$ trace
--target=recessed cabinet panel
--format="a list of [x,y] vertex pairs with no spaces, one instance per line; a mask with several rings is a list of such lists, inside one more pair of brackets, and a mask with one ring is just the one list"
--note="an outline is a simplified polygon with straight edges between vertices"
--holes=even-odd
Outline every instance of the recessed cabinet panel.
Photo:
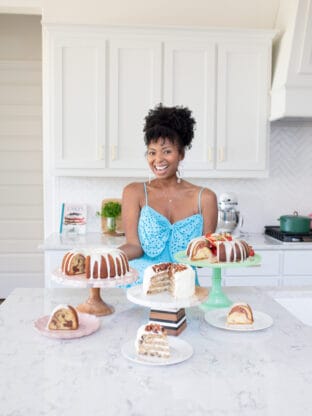
[[215,90],[216,84],[215,80],[216,52],[216,47],[214,43],[196,41],[170,42],[165,42],[164,83],[164,101],[166,105],[179,105],[186,106],[191,110],[196,122],[195,134],[191,149],[187,151],[183,166],[187,175],[189,171],[213,170],[214,163],[215,119],[213,115],[215,111]]
[[104,157],[105,127],[105,41],[98,41],[89,43],[85,40],[75,39],[55,47],[55,65],[54,69],[55,75],[55,104],[53,108],[54,120],[55,136],[56,168],[84,168],[105,167]]
[[145,147],[143,137],[143,129],[144,119],[148,111],[161,101],[161,42],[151,40],[147,41],[137,39],[125,40],[120,39],[110,41],[110,98],[109,113],[110,125],[107,156],[107,166],[113,168],[128,168],[131,175],[131,169],[141,169],[146,176],[147,168],[145,157]]
[[312,278],[312,258],[311,251],[305,250],[307,251],[294,251],[288,250],[290,251],[285,251],[284,262],[283,266],[285,275],[308,275]]
[[269,68],[268,47],[251,44],[247,45],[232,43],[223,43],[218,46],[218,87],[217,120],[217,136],[218,140],[216,165],[218,170],[246,170],[266,170],[267,134],[268,125],[267,116],[269,78],[268,74]]

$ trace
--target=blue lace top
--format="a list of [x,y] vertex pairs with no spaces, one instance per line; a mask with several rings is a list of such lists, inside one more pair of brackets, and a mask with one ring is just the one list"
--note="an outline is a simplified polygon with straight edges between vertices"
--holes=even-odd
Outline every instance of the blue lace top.
[[142,283],[144,269],[150,265],[165,262],[176,262],[174,258],[174,254],[179,251],[186,249],[189,242],[193,238],[201,236],[203,232],[203,218],[201,212],[201,195],[203,188],[200,191],[198,197],[198,213],[171,224],[167,218],[148,205],[148,198],[146,185],[144,182],[145,204],[141,210],[138,225],[138,232],[139,238],[144,254],[139,258],[130,261],[130,266],[139,272],[139,279],[136,284]]

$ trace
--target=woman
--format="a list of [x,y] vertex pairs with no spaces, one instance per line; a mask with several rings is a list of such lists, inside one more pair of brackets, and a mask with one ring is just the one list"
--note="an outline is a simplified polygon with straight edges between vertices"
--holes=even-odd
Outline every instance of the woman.
[[189,241],[194,238],[210,232],[214,232],[217,224],[217,203],[215,193],[208,189],[197,186],[181,178],[179,172],[179,164],[184,158],[186,149],[191,147],[194,134],[195,121],[189,109],[184,107],[165,107],[160,104],[149,112],[145,119],[144,131],[145,135],[144,140],[147,147],[146,157],[149,167],[156,178],[145,183],[132,183],[126,186],[123,192],[122,207],[123,226],[126,237],[126,244],[120,247],[128,256],[131,266],[139,271],[140,277],[138,283],[142,282],[143,272],[147,266],[162,262],[175,262],[174,255],[177,251],[185,250]]

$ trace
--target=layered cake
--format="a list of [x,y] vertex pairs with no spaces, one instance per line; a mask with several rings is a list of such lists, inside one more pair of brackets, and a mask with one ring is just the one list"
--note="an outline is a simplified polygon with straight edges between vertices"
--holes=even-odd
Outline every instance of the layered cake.
[[156,357],[165,358],[169,358],[170,356],[169,344],[167,335],[167,331],[161,325],[152,323],[147,324],[143,325],[138,329],[136,338],[135,343],[135,348],[138,354],[142,355],[146,355]]
[[253,313],[251,307],[246,303],[234,303],[228,312],[227,317],[227,324],[232,325],[246,325],[251,324],[254,322]]
[[190,260],[206,260],[212,263],[227,262],[237,262],[244,261],[250,257],[254,256],[254,252],[251,246],[244,240],[233,238],[230,234],[226,233],[225,234],[209,233],[204,236],[196,238],[190,241],[187,247],[186,254]]
[[55,307],[50,316],[48,321],[47,328],[50,330],[74,330],[78,329],[79,325],[79,321],[77,312],[75,308],[70,305],[59,305]]
[[176,299],[187,298],[194,295],[195,291],[195,272],[190,265],[176,263],[159,263],[148,267],[145,269],[143,279],[143,293],[146,295],[154,294],[167,291]]
[[63,258],[62,265],[62,271],[65,275],[70,276],[85,274],[87,279],[116,279],[124,277],[130,270],[127,256],[124,252],[116,248],[98,248],[96,249],[90,249],[74,250],[67,252]]

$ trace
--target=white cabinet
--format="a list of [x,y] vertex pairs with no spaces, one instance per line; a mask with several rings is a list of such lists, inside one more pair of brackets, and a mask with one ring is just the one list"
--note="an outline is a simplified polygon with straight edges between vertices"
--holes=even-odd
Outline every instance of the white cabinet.
[[257,252],[261,257],[261,262],[260,266],[229,269],[224,270],[224,281],[225,285],[230,286],[242,285],[247,286],[278,286],[281,279],[281,266],[283,253],[279,251],[267,250],[257,250]]
[[79,171],[86,168],[105,168],[104,152],[106,132],[106,96],[107,92],[106,77],[106,54],[107,42],[104,35],[90,36],[86,33],[72,34],[58,32],[51,35],[46,33],[47,41],[50,46],[47,51],[46,61],[47,65],[46,81],[45,86],[47,90],[46,102],[49,110],[48,115],[49,136],[53,159],[53,166],[55,170],[72,169]]
[[107,167],[124,171],[125,176],[130,175],[134,176],[140,174],[140,170],[146,174],[147,169],[144,151],[143,133],[142,131],[144,118],[150,108],[161,101],[161,77],[162,65],[161,44],[160,40],[156,40],[140,38],[118,38],[110,40],[109,67],[110,86],[109,91],[109,128],[107,160]]
[[166,105],[183,105],[191,109],[197,122],[194,142],[184,161],[185,176],[190,177],[259,177],[267,175],[268,119],[272,31],[243,32],[198,30],[132,29],[76,27],[62,28],[46,26],[44,31],[45,69],[45,93],[48,110],[45,114],[46,124],[47,148],[51,150],[51,171],[57,175],[114,176],[146,177],[147,168],[144,156],[143,123],[148,110],[161,101]]
[[289,250],[284,252],[283,263],[283,276],[284,274],[283,285],[289,285],[312,284],[312,253],[310,250],[300,251],[299,250],[293,251]]
[[186,172],[186,176],[192,175],[197,176],[215,168],[214,160],[215,144],[215,130],[216,86],[216,58],[217,46],[215,42],[207,40],[208,41],[191,40],[187,41],[177,40],[165,41],[164,50],[164,103],[169,106],[178,105],[183,105],[190,108],[196,121],[195,137],[191,149],[186,152],[186,156],[183,166]]
[[277,18],[277,25],[281,30],[281,35],[275,45],[272,91],[271,120],[275,120],[287,117],[303,117],[312,118],[312,0],[299,0],[295,2],[281,2],[281,4]]

